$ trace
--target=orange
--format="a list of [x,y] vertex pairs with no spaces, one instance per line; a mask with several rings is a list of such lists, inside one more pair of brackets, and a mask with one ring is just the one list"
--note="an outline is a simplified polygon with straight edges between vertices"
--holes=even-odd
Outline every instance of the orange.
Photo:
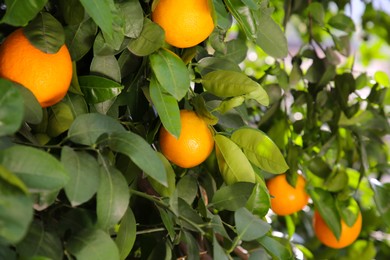
[[304,178],[300,175],[298,175],[297,183],[295,187],[291,186],[287,181],[286,174],[281,174],[267,181],[267,187],[271,196],[271,208],[274,213],[281,216],[289,215],[293,213],[297,212],[303,209],[308,203],[309,197],[305,190],[305,186],[306,182]]
[[316,212],[315,210],[313,220],[313,225],[315,233],[318,239],[325,245],[329,247],[337,249],[346,247],[354,242],[358,237],[360,233],[362,226],[362,217],[359,211],[358,218],[352,226],[348,226],[342,219],[341,222],[341,235],[338,241],[335,236],[325,222],[317,210]]
[[67,47],[64,44],[56,54],[49,54],[42,51],[31,44],[24,34],[22,27],[9,35],[0,47],[0,77],[2,77],[18,83],[29,89],[38,100],[42,107],[48,107],[60,101],[66,94],[71,82],[72,74],[72,61]]
[[152,20],[163,28],[165,32],[165,39],[167,43],[179,48],[186,48],[194,46],[202,42],[210,35],[214,28],[214,23],[211,15],[211,11],[207,0],[160,0],[152,13]]
[[159,142],[161,150],[165,157],[173,163],[183,168],[189,168],[194,167],[202,163],[209,156],[213,149],[214,145],[214,139],[207,123],[193,111],[185,110],[181,110],[180,113],[181,131],[178,139],[172,135],[163,127],[160,129],[159,138]]

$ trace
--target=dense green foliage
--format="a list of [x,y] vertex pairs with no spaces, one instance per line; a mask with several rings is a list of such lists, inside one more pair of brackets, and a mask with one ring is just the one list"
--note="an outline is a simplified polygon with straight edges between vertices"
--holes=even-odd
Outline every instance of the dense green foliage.
[[[183,256],[189,259],[347,259],[389,259],[390,255],[390,185],[384,181],[390,177],[389,115],[390,111],[389,68],[375,68],[374,73],[364,71],[377,59],[386,58],[389,42],[390,15],[380,10],[367,0],[359,21],[351,19],[352,1],[276,0],[210,0],[216,28],[206,41],[192,48],[179,49],[164,44],[164,30],[151,20],[152,0],[95,1],[83,0],[4,0],[0,27],[2,39],[21,25],[37,48],[54,53],[64,41],[70,50],[74,66],[72,84],[65,98],[56,105],[42,109],[30,91],[8,80],[0,79],[0,259],[178,259]],[[204,163],[191,169],[183,169],[171,164],[158,150],[157,132],[162,124],[173,135],[180,136],[179,112],[182,108],[193,109],[213,126],[216,149]],[[282,218],[272,214],[266,180],[286,171],[293,186],[299,173],[305,176],[312,203],[302,211]],[[314,236],[311,221],[314,209],[318,209],[336,235],[340,235],[340,218],[352,224],[360,208],[363,216],[363,229],[357,241],[347,248],[336,250],[325,247]]]

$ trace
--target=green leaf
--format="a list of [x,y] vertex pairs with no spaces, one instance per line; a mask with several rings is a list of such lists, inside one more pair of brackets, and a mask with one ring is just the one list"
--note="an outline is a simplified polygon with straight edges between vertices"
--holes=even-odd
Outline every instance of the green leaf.
[[341,218],[347,225],[351,227],[356,221],[360,213],[360,208],[358,204],[354,198],[350,197],[349,199],[345,200],[336,200],[336,208],[337,208]]
[[185,201],[190,205],[192,204],[195,199],[197,195],[198,187],[196,178],[193,177],[195,176],[189,175],[185,175],[178,181],[177,186],[175,192],[177,192],[177,196]]
[[15,251],[8,246],[6,245],[0,244],[0,259],[15,260],[17,260],[17,256]]
[[255,182],[255,174],[253,169],[251,165],[245,155],[237,145],[231,140],[223,135],[218,134],[214,137],[216,145],[216,154],[219,168],[223,178],[226,184],[230,185],[236,182]]
[[1,106],[0,115],[0,136],[9,135],[15,133],[21,126],[24,115],[23,98],[18,90],[14,87],[14,83],[10,81],[0,78],[0,108]]
[[253,91],[252,91],[247,94],[244,95],[244,96],[246,100],[251,99],[255,100],[262,105],[267,106],[269,105],[269,97],[267,93],[264,89],[263,87],[259,86],[260,87]]
[[252,12],[249,7],[245,5],[242,1],[238,0],[226,0],[224,2],[229,11],[238,23],[244,32],[248,39],[252,40],[253,41],[256,37],[256,32],[258,31],[257,26],[257,24]]
[[114,55],[108,55],[104,56],[94,56],[90,65],[90,70],[91,74],[108,78],[117,82],[121,82],[121,74],[119,65],[117,60]]
[[110,235],[101,230],[97,229],[85,229],[75,235],[71,237],[67,242],[66,247],[67,251],[73,255],[79,260],[88,260],[92,259],[97,260],[119,260],[120,258],[118,249],[115,243],[111,238]]
[[66,44],[68,48],[73,61],[78,61],[92,48],[94,41],[98,28],[94,21],[90,18],[83,21],[79,24],[71,25],[65,27],[65,36]]
[[378,209],[379,213],[387,227],[390,227],[390,207],[388,201],[388,199],[390,195],[390,185],[387,183],[383,184],[378,181],[377,180],[372,178],[370,181],[372,189],[373,189],[375,196],[374,194],[374,199]]
[[237,96],[227,99],[223,100],[217,108],[218,111],[223,114],[234,108],[239,106],[242,105],[245,100],[246,99],[242,96]]
[[263,236],[262,238],[258,239],[258,241],[267,251],[270,255],[274,257],[274,259],[293,260],[294,258],[292,253],[287,246],[280,243],[280,242],[273,238],[268,236]]
[[162,123],[164,127],[169,133],[178,138],[180,135],[181,128],[180,113],[179,106],[177,100],[173,96],[166,92],[164,90],[153,74],[150,83],[149,92],[150,90],[150,96],[159,116]]
[[36,220],[30,226],[28,232],[21,242],[16,245],[16,250],[21,257],[27,258],[33,256],[47,257],[47,259],[62,259],[63,255],[63,251],[62,242],[59,236],[54,232],[50,232],[44,229],[44,223]]
[[386,72],[381,71],[377,71],[376,73],[375,71],[374,77],[375,81],[381,85],[385,87],[390,87],[390,81],[389,77]]
[[213,207],[221,211],[222,210],[236,211],[236,210],[245,206],[248,200],[252,193],[254,187],[254,183],[242,182],[238,182],[228,186],[224,186],[215,192],[209,207]]
[[51,191],[60,189],[64,187],[68,181],[69,177],[63,166],[55,157],[48,153],[41,150],[26,146],[16,145],[0,151],[0,163],[10,171],[14,172],[26,185],[31,191]]
[[149,176],[157,181],[161,184],[167,187],[168,186],[167,175],[165,168],[162,162],[155,152],[151,147],[143,138],[136,134],[131,132],[124,132],[120,133],[114,133],[109,136],[106,141],[108,145],[112,150],[123,154],[127,156],[141,169]]
[[268,213],[270,206],[270,196],[264,182],[265,181],[259,180],[261,178],[257,178],[256,177],[257,181],[254,188],[253,187],[252,193],[247,202],[245,207],[253,214],[261,218],[262,218]]
[[128,207],[130,196],[128,189],[127,181],[118,169],[107,165],[107,162],[103,161],[100,170],[100,183],[97,191],[96,206],[97,222],[97,226],[105,230],[109,230],[111,228],[121,220],[126,211]]
[[313,189],[309,189],[308,192],[310,196],[313,201],[316,208],[327,225],[332,231],[336,238],[339,238],[341,233],[341,225],[340,218],[338,214],[334,198],[330,193],[319,188],[315,188]]
[[287,40],[285,35],[281,28],[272,18],[265,10],[261,10],[261,12],[257,12],[255,17],[257,25],[256,38],[256,44],[262,48],[267,54],[275,58],[282,58],[286,57],[288,53],[288,49]]
[[129,207],[126,212],[121,221],[119,229],[116,237],[115,242],[119,250],[120,258],[122,260],[126,259],[130,252],[133,247],[136,237],[136,220],[134,215],[130,207]]
[[238,146],[242,148],[248,160],[260,168],[268,172],[277,174],[286,172],[285,171],[289,168],[285,160],[283,155],[279,149],[273,141],[264,133],[262,131],[250,128],[242,128],[237,130],[233,133],[231,138]]
[[241,72],[241,68],[238,65],[238,64],[232,61],[227,59],[224,57],[206,57],[199,60],[197,68],[199,69],[201,75],[203,76],[212,71],[220,70],[229,71]]
[[98,189],[99,185],[99,167],[96,159],[91,155],[86,152],[82,151],[75,151],[71,148],[67,146],[63,146],[61,154],[61,161],[64,166],[70,177],[69,181],[65,187],[65,191],[66,195],[70,202],[73,207],[77,206],[87,201],[92,198]]
[[240,240],[249,241],[257,239],[263,236],[270,230],[271,226],[266,222],[255,216],[245,208],[241,208],[236,210],[234,214],[235,224],[237,231],[237,239]]
[[343,13],[339,13],[333,16],[328,20],[328,24],[334,28],[341,30],[348,33],[351,33],[355,31],[355,25],[352,19],[344,14]]
[[17,88],[23,99],[24,109],[24,120],[29,123],[34,124],[38,124],[42,121],[43,117],[43,112],[42,108],[33,93],[28,89],[16,83],[13,83],[13,86]]
[[97,139],[103,134],[109,134],[115,132],[121,132],[125,131],[122,125],[116,120],[108,116],[103,115],[95,113],[90,113],[88,114],[83,114],[77,117],[71,126],[68,132],[68,138],[73,142],[86,145],[92,145],[96,144]]
[[64,30],[60,22],[53,17],[50,13],[44,12],[40,12],[23,30],[24,34],[31,43],[33,45],[37,48],[46,53],[53,54],[58,52],[60,48],[64,45],[65,41],[65,37]]
[[190,86],[190,80],[189,71],[184,63],[177,55],[170,51],[165,49],[161,49],[154,53],[149,56],[151,67],[157,79],[160,84],[165,90],[179,101],[185,96]]
[[219,243],[216,236],[214,234],[213,239],[213,253],[214,259],[225,260],[229,260],[229,258],[227,254],[220,244]]
[[85,15],[85,11],[83,6],[82,5],[79,0],[60,0],[58,1],[61,11],[61,13],[66,24],[73,25],[81,23],[84,19]]
[[162,47],[165,41],[165,33],[163,29],[157,24],[153,22],[148,18],[144,18],[143,26],[142,30],[140,34],[137,38],[130,40],[130,41],[127,47],[129,51],[133,53],[138,56],[146,56],[151,54],[157,50]]
[[188,260],[196,260],[200,259],[199,254],[200,249],[199,249],[197,240],[194,237],[191,233],[187,231],[183,231],[182,234],[182,239],[185,243],[186,244],[188,249],[187,256]]
[[80,0],[86,11],[92,18],[102,31],[106,42],[116,49],[119,47],[123,40],[123,30],[121,33],[121,27],[123,22],[115,5],[113,0],[105,0],[101,1],[93,0]]
[[50,111],[47,129],[47,134],[51,137],[56,137],[63,133],[69,129],[74,120],[74,117],[70,107],[65,103],[64,102],[60,102],[48,108],[50,109]]
[[[17,243],[24,237],[33,218],[33,201],[26,193],[24,185],[17,176],[14,175],[6,169],[0,164],[0,226],[1,224],[0,233],[0,240],[5,240],[11,243]],[[2,178],[7,177],[7,180]]]
[[317,2],[313,2],[312,4],[311,2],[307,8],[307,10],[311,16],[320,26],[324,26],[324,23],[325,11],[323,7],[322,3]]
[[324,178],[325,178],[331,174],[332,170],[330,167],[321,157],[317,156],[310,159],[308,163],[308,168],[311,172],[319,177]]
[[229,71],[219,70],[207,73],[202,79],[202,83],[204,88],[211,93],[217,96],[222,98],[238,96],[242,95],[247,94],[258,89],[260,86],[259,84],[251,79],[243,73],[234,71]]
[[5,0],[5,4],[7,7],[6,12],[0,22],[8,24],[16,27],[20,26],[24,26],[38,14],[46,4],[48,0],[31,0],[27,1],[23,0]]
[[171,197],[176,188],[176,176],[171,163],[167,160],[165,156],[159,152],[156,152],[158,156],[163,163],[167,174],[167,179],[168,187],[166,187],[150,177],[148,178],[150,183],[156,192],[162,196],[163,197]]
[[119,95],[124,87],[120,84],[114,81],[100,76],[89,75],[87,76],[79,76],[79,84],[87,102],[92,104],[96,104],[113,98]]
[[143,28],[144,21],[143,10],[141,5],[139,1],[135,0],[131,0],[129,1],[125,1],[117,3],[116,4],[117,8],[119,11],[119,13],[124,21],[124,35],[131,38],[138,38]]
[[332,192],[338,192],[348,187],[348,176],[345,169],[340,167],[337,167],[331,175],[329,175],[324,184],[324,189],[329,191]]

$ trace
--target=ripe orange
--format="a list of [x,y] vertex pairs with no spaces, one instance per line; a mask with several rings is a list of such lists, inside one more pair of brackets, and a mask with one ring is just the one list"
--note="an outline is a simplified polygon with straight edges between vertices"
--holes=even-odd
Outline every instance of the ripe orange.
[[165,157],[173,163],[183,168],[190,168],[200,164],[209,156],[213,149],[214,145],[214,139],[207,123],[193,111],[185,110],[180,110],[181,131],[178,139],[172,135],[163,127],[160,129],[159,142],[161,150]]
[[286,178],[286,174],[281,174],[267,181],[266,185],[268,189],[271,196],[271,209],[275,214],[283,216],[292,214],[301,210],[308,204],[309,197],[305,190],[305,186],[306,182],[304,178],[299,174],[295,188],[288,183]]
[[16,30],[7,37],[0,47],[0,76],[18,83],[29,89],[36,97],[42,107],[48,107],[60,101],[66,94],[71,82],[72,74],[72,61],[67,47],[64,44],[56,54],[48,54],[38,49],[30,43],[24,34],[22,28]]
[[211,11],[207,0],[160,0],[152,13],[152,20],[163,28],[165,32],[165,39],[167,43],[180,48],[186,48],[194,46],[205,40],[210,35],[214,28],[214,23],[211,15]]
[[353,243],[358,237],[360,233],[362,226],[362,217],[360,211],[356,221],[351,227],[346,224],[342,219],[341,222],[341,235],[339,241],[335,236],[325,222],[317,210],[316,212],[315,210],[313,220],[313,225],[315,233],[318,239],[325,245],[329,247],[339,249],[347,246]]

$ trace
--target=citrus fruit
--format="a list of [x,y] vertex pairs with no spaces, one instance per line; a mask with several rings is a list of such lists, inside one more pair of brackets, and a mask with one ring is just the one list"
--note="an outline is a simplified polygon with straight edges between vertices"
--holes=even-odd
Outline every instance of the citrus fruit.
[[18,83],[29,89],[37,99],[42,107],[48,107],[60,101],[66,94],[71,82],[72,74],[72,61],[67,47],[64,44],[57,53],[51,54],[46,53],[40,50],[31,44],[24,34],[23,29],[19,28],[10,34],[5,40],[0,47],[0,77],[2,77]]
[[271,209],[275,214],[283,216],[292,214],[301,210],[308,204],[309,197],[305,190],[305,186],[306,182],[303,176],[299,175],[295,187],[291,186],[288,182],[286,178],[286,174],[281,174],[267,181],[266,185],[268,189],[271,196]]
[[194,46],[205,40],[210,35],[214,28],[213,20],[211,15],[211,11],[207,0],[160,0],[152,13],[152,20],[163,28],[165,32],[165,38],[166,42],[176,47],[182,48],[186,48]]
[[360,233],[362,226],[362,217],[360,211],[357,218],[357,219],[353,225],[349,226],[341,219],[341,235],[338,241],[335,235],[334,235],[321,216],[318,211],[315,211],[313,218],[313,225],[315,233],[318,239],[325,245],[332,248],[338,249],[343,248],[353,243],[358,237]]
[[166,158],[173,163],[183,168],[190,168],[201,164],[209,156],[213,149],[214,145],[214,139],[207,123],[193,111],[185,110],[181,110],[180,113],[181,131],[178,139],[167,131],[163,126],[160,130],[159,139],[160,149]]

